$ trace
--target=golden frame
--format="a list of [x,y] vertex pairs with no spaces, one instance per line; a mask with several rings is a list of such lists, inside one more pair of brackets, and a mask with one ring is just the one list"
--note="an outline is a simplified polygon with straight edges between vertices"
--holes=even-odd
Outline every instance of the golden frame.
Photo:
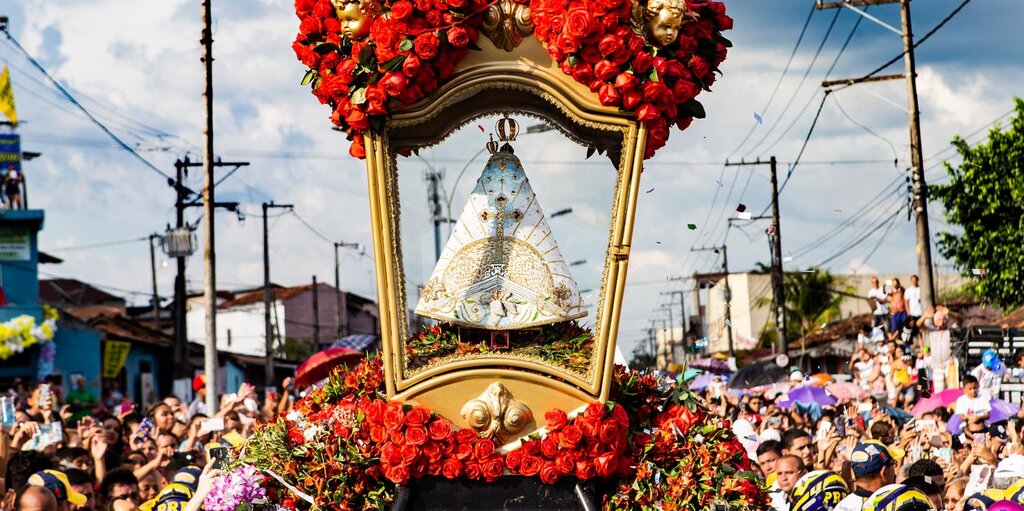
[[[600,105],[595,95],[556,67],[536,39],[529,37],[511,52],[500,49],[482,37],[478,42],[483,51],[470,53],[453,76],[427,99],[389,118],[382,133],[367,132],[364,138],[387,395],[391,398],[419,402],[454,421],[463,405],[496,380],[505,384],[537,414],[553,406],[570,410],[594,400],[608,400],[619,323],[647,133],[631,113]],[[408,336],[407,307],[400,241],[396,154],[442,142],[454,130],[479,117],[503,112],[523,114],[543,118],[578,143],[605,150],[613,162],[618,162],[618,176],[612,208],[610,234],[595,325],[595,353],[586,378],[529,359],[490,357],[460,359],[425,368],[410,375],[405,371],[404,344]]]

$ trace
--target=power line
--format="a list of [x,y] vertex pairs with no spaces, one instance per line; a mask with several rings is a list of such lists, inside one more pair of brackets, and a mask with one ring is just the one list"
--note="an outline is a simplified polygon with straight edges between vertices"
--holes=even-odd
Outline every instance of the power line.
[[314,227],[293,209],[292,208],[291,212],[304,226],[312,232],[318,237],[327,242],[332,244],[338,241],[329,237],[325,235],[320,231]]
[[872,234],[873,234],[890,223],[894,222],[898,216],[902,211],[902,207],[874,227],[863,236],[860,237],[838,251],[824,260],[813,266],[822,267],[840,257],[865,241]]
[[149,241],[149,236],[143,236],[129,239],[115,240],[90,244],[49,249],[50,252],[65,252],[107,247],[145,241]]
[[144,158],[137,152],[123,141],[92,114],[80,103],[57,81],[49,74],[46,70],[30,53],[25,50],[9,31],[5,30],[4,32],[11,43],[24,55],[26,59],[44,75],[63,95],[69,102],[81,111],[96,125],[121,147],[137,159],[144,164],[144,166],[164,178],[168,184],[173,183],[173,179],[154,165]]
[[895,165],[898,165],[898,152],[894,144],[887,138],[876,132],[867,126],[859,122],[849,115],[839,102],[838,97],[834,94],[832,94],[832,99],[842,115],[846,117],[849,121],[863,130],[888,144],[893,152]]

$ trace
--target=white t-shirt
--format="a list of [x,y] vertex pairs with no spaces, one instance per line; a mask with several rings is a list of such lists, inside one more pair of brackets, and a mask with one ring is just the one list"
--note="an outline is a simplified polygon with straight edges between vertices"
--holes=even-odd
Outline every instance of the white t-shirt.
[[994,399],[998,397],[1001,384],[1002,378],[1005,373],[1005,368],[999,371],[993,371],[982,365],[980,365],[971,371],[971,374],[977,378],[979,382],[979,395],[987,395]]
[[854,493],[851,493],[843,499],[832,511],[862,511],[866,499]]
[[867,296],[869,300],[873,298],[876,299],[876,306],[873,315],[884,315],[889,312],[885,303],[887,301],[888,297],[884,290],[880,288],[872,288],[869,292]]
[[874,367],[874,360],[872,359],[865,362],[859,361],[854,364],[854,368],[857,370],[859,378],[863,385],[866,385]]
[[970,412],[976,415],[980,415],[991,411],[990,396],[979,393],[978,397],[973,399],[965,395],[960,396],[955,403],[955,413],[958,415],[968,415]]
[[920,297],[920,287],[914,286],[905,289],[904,295],[908,305],[908,316],[918,317],[922,316],[922,309]]

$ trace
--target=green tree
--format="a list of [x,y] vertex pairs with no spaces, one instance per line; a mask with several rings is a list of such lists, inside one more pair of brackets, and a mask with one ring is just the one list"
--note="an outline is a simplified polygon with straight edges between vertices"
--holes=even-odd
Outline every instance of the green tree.
[[[791,341],[802,337],[821,325],[830,323],[838,319],[840,312],[840,305],[843,299],[842,292],[839,288],[844,285],[841,278],[821,269],[813,268],[804,272],[785,273],[783,279],[785,296],[786,330],[787,339]],[[775,342],[774,321],[772,321],[761,334],[761,342]],[[772,299],[766,298],[757,303],[762,306],[770,305]]]
[[[959,230],[939,232],[938,247],[943,256],[952,261],[960,273],[972,279],[973,291],[990,303],[1008,310],[1024,305],[1024,100],[1017,98],[1015,102],[1016,115],[1005,130],[999,124],[990,130],[987,141],[972,147],[961,137],[955,137],[952,142],[963,161],[957,166],[944,163],[951,178],[948,182],[930,187],[929,193],[944,206],[946,222]],[[983,271],[983,275],[975,275],[975,269]]]

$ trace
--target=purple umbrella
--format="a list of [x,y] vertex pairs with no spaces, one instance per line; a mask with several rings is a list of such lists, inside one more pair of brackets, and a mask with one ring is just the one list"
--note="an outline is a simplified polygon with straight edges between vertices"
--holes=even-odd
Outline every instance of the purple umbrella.
[[703,358],[692,361],[688,366],[690,368],[703,370],[709,372],[723,374],[732,372],[727,362],[725,361],[713,358]]
[[801,386],[792,390],[777,400],[776,405],[782,408],[788,408],[797,403],[807,405],[814,403],[823,406],[835,405],[838,400],[824,389],[819,387],[811,386]]
[[702,390],[708,387],[712,383],[714,379],[714,375],[710,373],[702,373],[694,378],[690,383],[688,387],[691,390]]
[[[1020,406],[1003,400],[996,399],[990,402],[991,409],[988,421],[990,423],[1003,421],[1017,414],[1020,410]],[[948,422],[947,426],[947,430],[952,433],[958,433],[963,425],[963,420],[957,415],[953,415]]]

